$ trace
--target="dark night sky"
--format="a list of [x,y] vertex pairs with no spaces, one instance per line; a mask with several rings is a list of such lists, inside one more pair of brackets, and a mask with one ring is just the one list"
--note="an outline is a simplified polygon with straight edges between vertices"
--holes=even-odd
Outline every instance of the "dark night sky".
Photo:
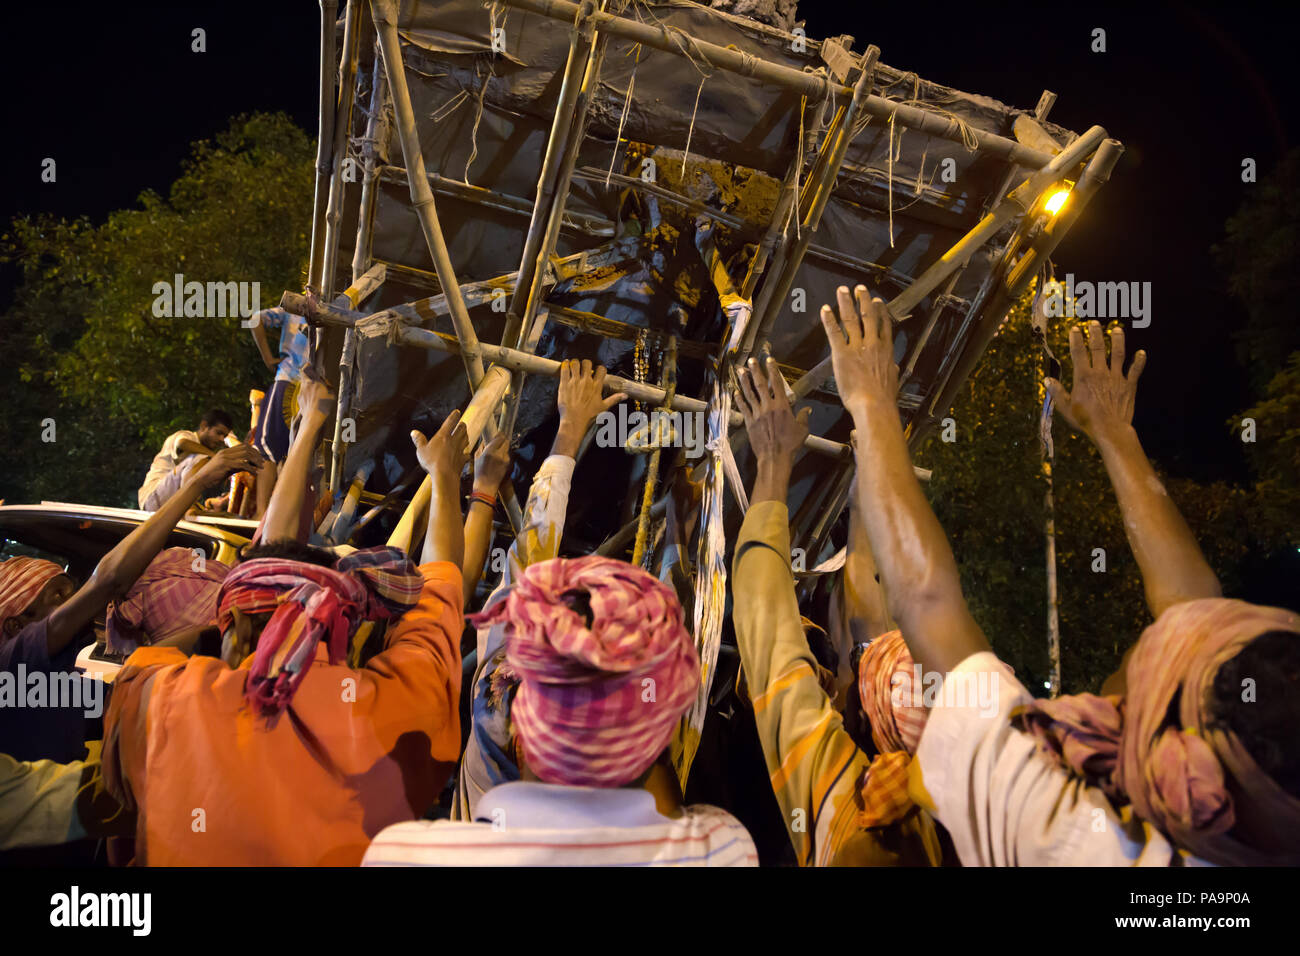
[[[1077,131],[1099,123],[1127,146],[1120,166],[1054,257],[1059,269],[1088,280],[1153,282],[1152,325],[1130,333],[1130,352],[1145,347],[1150,353],[1136,422],[1152,455],[1175,473],[1201,477],[1242,477],[1241,445],[1225,428],[1227,417],[1249,403],[1243,376],[1233,361],[1228,334],[1243,318],[1212,265],[1209,248],[1249,187],[1239,179],[1242,157],[1254,157],[1264,173],[1289,146],[1298,110],[1287,78],[1295,54],[1280,6],[1156,4],[1139,11],[1123,6],[952,4],[875,4],[805,0],[800,6],[810,37],[852,33],[857,51],[875,42],[885,63],[939,82],[1031,109],[1045,87],[1060,94],[1051,119]],[[101,219],[109,210],[130,205],[142,188],[167,189],[192,141],[219,132],[233,113],[283,109],[308,131],[315,126],[319,7],[308,0],[251,3],[226,0],[220,4],[16,5],[8,9],[11,134],[1,159],[8,188],[0,201],[0,217],[39,210]],[[40,161],[48,155],[58,159],[58,184],[39,182]],[[1108,53],[1094,54],[1089,49],[1093,27],[1107,29]],[[190,53],[190,29],[207,29],[208,53]],[[0,307],[8,306],[10,276],[0,277]]]

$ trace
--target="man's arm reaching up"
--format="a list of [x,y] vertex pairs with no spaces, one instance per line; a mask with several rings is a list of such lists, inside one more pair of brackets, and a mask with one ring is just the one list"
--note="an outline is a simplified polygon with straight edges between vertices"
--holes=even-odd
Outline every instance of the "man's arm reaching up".
[[1074,370],[1074,392],[1067,392],[1060,382],[1049,378],[1047,384],[1054,402],[1071,425],[1088,436],[1100,452],[1122,512],[1126,534],[1142,574],[1148,606],[1156,618],[1171,605],[1197,599],[1221,597],[1220,585],[1188,526],[1156,476],[1132,426],[1137,382],[1145,364],[1145,352],[1136,353],[1128,374],[1124,375],[1125,341],[1123,329],[1117,327],[1110,332],[1111,352],[1109,364],[1101,324],[1095,321],[1088,324],[1086,343],[1083,328],[1075,326],[1070,333],[1071,360]]
[[322,429],[335,407],[334,395],[330,388],[304,371],[299,396],[301,422],[281,468],[265,514],[261,540],[267,544],[284,540],[298,540],[309,475]]
[[971,654],[991,649],[962,596],[957,566],[949,544],[914,475],[897,408],[898,370],[893,359],[892,322],[884,302],[859,285],[855,291],[856,303],[846,287],[838,288],[838,319],[829,306],[822,306],[821,319],[830,343],[835,380],[844,406],[852,415],[857,432],[856,504],[864,521],[890,613],[898,623],[914,659],[921,667],[946,673]]
[[250,446],[241,444],[224,449],[214,455],[190,476],[164,504],[102,559],[89,580],[70,598],[52,612],[47,625],[47,648],[51,658],[63,651],[75,636],[80,633],[105,610],[109,602],[123,596],[163,547],[177,524],[206,488],[219,483],[236,471],[254,471],[261,460],[260,454]]
[[431,496],[426,534],[421,561],[422,565],[443,561],[450,562],[458,568],[463,567],[465,554],[465,538],[459,501],[460,475],[469,458],[469,444],[467,431],[461,420],[461,411],[453,411],[444,421],[436,434],[427,440],[420,431],[412,431],[411,436],[416,448],[418,460],[431,479]]
[[492,538],[495,500],[498,490],[510,467],[508,435],[500,433],[481,448],[474,462],[473,492],[467,507],[464,527],[465,561],[463,572],[464,603],[467,607],[481,578]]

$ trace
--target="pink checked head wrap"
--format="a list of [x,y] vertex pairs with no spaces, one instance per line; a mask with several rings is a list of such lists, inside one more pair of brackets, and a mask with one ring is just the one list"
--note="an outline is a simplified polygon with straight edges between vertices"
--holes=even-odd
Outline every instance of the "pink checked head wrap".
[[423,587],[423,577],[405,553],[395,548],[379,547],[357,551],[339,560],[333,569],[278,557],[247,560],[228,572],[217,595],[217,624],[224,634],[232,625],[234,608],[250,615],[272,612],[260,635],[245,690],[246,700],[266,716],[278,714],[287,707],[315,658],[318,643],[325,641],[331,664],[345,660],[347,641],[363,621],[396,618],[417,603]]
[[[1262,634],[1272,631],[1300,632],[1300,617],[1289,611],[1225,599],[1205,599],[1178,604],[1164,612],[1142,635],[1127,665],[1125,698],[1083,695],[1036,702],[1017,718],[1040,740],[1041,749],[1079,773],[1095,778],[1112,797],[1130,800],[1135,815],[1164,831],[1178,846],[1220,865],[1300,864],[1300,802],[1261,770],[1232,730],[1216,721],[1212,712],[1214,679],[1220,667]],[[1246,843],[1232,832],[1239,819],[1263,820],[1271,835],[1267,848]]]
[[898,750],[914,755],[924,729],[927,713],[921,699],[921,688],[915,686],[914,664],[900,631],[893,630],[876,638],[868,644],[859,662],[859,690],[863,709],[871,725],[873,743],[882,754]]
[[[614,788],[632,782],[648,770],[668,744],[680,717],[694,701],[699,683],[699,661],[674,591],[645,571],[628,563],[593,555],[577,559],[553,559],[528,566],[516,583],[470,620],[478,627],[505,624],[507,664],[520,681],[510,714],[528,766],[539,779],[551,783]],[[590,604],[590,621],[577,609],[583,599]]]
[[11,618],[21,614],[39,595],[49,581],[66,573],[62,567],[47,560],[22,556],[16,556],[0,563],[0,629]]

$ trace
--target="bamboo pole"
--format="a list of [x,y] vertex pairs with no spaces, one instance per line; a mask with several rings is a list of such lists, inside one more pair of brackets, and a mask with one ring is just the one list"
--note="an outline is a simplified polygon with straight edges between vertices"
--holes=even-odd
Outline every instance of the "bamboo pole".
[[[534,203],[524,198],[499,192],[431,172],[426,172],[431,186],[435,194],[518,215],[531,217],[535,207]],[[616,223],[600,216],[569,212],[564,210],[562,227],[586,235],[614,236]],[[408,185],[407,171],[403,167],[388,165],[379,172],[380,180]]]
[[[807,95],[811,101],[819,101],[835,94],[851,95],[853,89],[833,82],[820,75],[769,62],[739,50],[699,40],[679,29],[652,25],[597,11],[593,16],[597,30],[670,54],[703,61],[714,67]],[[950,116],[869,94],[860,105],[864,112],[883,119],[893,115],[898,124],[955,142],[963,142],[966,135],[971,135],[979,148],[1027,167],[1039,170],[1050,160],[1050,156],[1010,139],[969,126],[964,126]],[[509,6],[572,23],[579,6],[566,0],[503,0]]]
[[[973,254],[1017,215],[1028,214],[1043,193],[1106,141],[1106,132],[1101,126],[1093,126],[1067,147],[1042,169],[1033,173],[927,269],[907,288],[888,304],[895,322],[901,321],[951,274],[966,263]],[[791,387],[797,397],[803,397],[822,384],[832,373],[829,356]]]
[[824,162],[820,161],[808,186],[816,185],[807,212],[800,208],[799,213],[803,218],[799,235],[788,255],[783,257],[782,266],[770,291],[765,286],[762,312],[752,322],[740,355],[742,360],[749,355],[757,344],[765,339],[776,319],[816,231],[834,188],[839,171],[854,135],[854,124],[864,99],[869,94],[874,82],[874,71],[880,52],[878,47],[871,45],[865,51],[860,63],[860,75],[853,89],[852,99],[839,117],[839,125],[833,145]]
[[590,69],[593,52],[591,18],[596,12],[593,0],[586,0],[579,6],[574,6],[569,50],[562,78],[562,84],[539,173],[535,199],[518,271],[519,277],[509,309],[508,318],[501,342],[504,346],[517,347],[525,334],[528,318],[525,312],[539,267],[539,260],[549,228],[551,208],[554,201],[565,148],[569,141],[585,73]]
[[[481,354],[487,361],[514,370],[521,370],[531,374],[558,377],[561,362],[534,354],[481,342]],[[406,345],[454,354],[459,353],[460,345],[456,338],[432,330],[396,324],[394,333],[397,341]],[[665,392],[659,387],[611,375],[605,379],[606,393],[625,392],[630,398],[654,405],[663,404]],[[325,324],[345,326],[370,317],[358,312],[318,303],[312,316]],[[852,453],[846,445],[811,434],[805,441],[806,449],[831,457],[846,457]],[[678,394],[672,397],[671,408],[683,412],[707,412],[707,402]],[[304,297],[295,293],[285,292],[280,303],[289,311],[308,308]],[[732,411],[729,422],[733,428],[744,423],[740,413]],[[915,469],[918,476],[926,480],[930,473],[924,469]]]
[[371,0],[371,10],[381,44],[385,69],[392,95],[398,136],[407,170],[412,202],[432,257],[436,274],[447,300],[471,387],[476,390],[484,374],[478,339],[463,301],[438,218],[434,199],[427,178],[402,58],[397,28],[397,12],[394,0]]
[[[607,37],[603,36],[591,43],[594,32],[584,17],[574,27],[575,43],[578,36],[585,34],[588,52],[579,90],[565,132],[564,146],[547,197],[539,193],[534,213],[545,204],[544,230],[541,244],[530,266],[532,271],[522,312],[515,311],[513,302],[501,344],[511,344],[509,336],[511,322],[518,316],[519,324],[513,347],[534,351],[544,328],[546,314],[538,312],[547,270],[546,265],[555,249],[578,155],[586,126],[588,109],[603,61]],[[503,416],[503,428],[507,434],[513,434],[523,389],[523,373],[516,373],[506,411]],[[515,303],[524,290],[523,282],[518,282],[515,289]],[[551,133],[559,129],[560,117],[558,112]],[[583,11],[591,9],[590,3],[584,3]],[[566,84],[569,78],[566,64]],[[543,181],[539,176],[539,191]]]
[[337,0],[320,0],[321,28],[318,137],[311,242],[307,286],[314,290],[319,290],[325,247],[325,217],[328,199],[328,180],[331,170],[331,157],[329,150],[333,142],[333,129],[335,118],[335,25],[337,13]]
[[360,42],[360,0],[349,0],[345,16],[343,51],[338,87],[338,100],[331,156],[331,171],[325,223],[324,255],[320,283],[321,297],[329,299],[335,294],[337,261],[340,241],[341,209],[344,187],[341,174],[342,165],[347,155],[348,140],[352,130],[353,107],[359,92],[358,61]]
[[376,35],[369,114],[361,147],[363,162],[363,178],[358,217],[357,235],[354,244],[352,270],[353,282],[372,265],[373,228],[376,193],[375,183],[380,172],[380,160],[386,157],[388,126],[387,122],[388,96],[387,80],[383,71],[380,41]]

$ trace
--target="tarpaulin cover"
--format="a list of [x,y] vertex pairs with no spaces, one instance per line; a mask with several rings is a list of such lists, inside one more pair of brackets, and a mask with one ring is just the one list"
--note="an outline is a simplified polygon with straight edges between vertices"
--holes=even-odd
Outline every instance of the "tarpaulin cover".
[[[640,175],[643,155],[654,160],[657,184],[745,220],[744,230],[718,225],[713,236],[737,286],[773,213],[779,190],[818,111],[792,91],[610,36],[590,108],[556,256],[603,248],[617,237],[641,237],[632,257],[590,279],[564,279],[550,289],[545,301],[716,347],[728,331],[716,292],[696,246],[696,217],[690,210],[605,182],[591,170]],[[478,0],[402,3],[398,30],[424,161],[430,175],[491,191],[502,199],[488,206],[435,182],[438,212],[454,266],[462,284],[516,272],[573,33],[570,23]],[[820,226],[768,338],[773,355],[786,366],[808,370],[828,354],[816,310],[841,286],[865,282],[874,293],[891,299],[974,225],[1000,194],[1012,167],[1003,158],[875,117],[862,116]],[[412,464],[408,428],[431,426],[469,397],[460,357],[409,347],[391,347],[385,335],[359,337],[354,408],[358,436],[345,458],[348,475],[373,456],[382,464],[370,486],[382,490]],[[942,309],[899,399],[905,420],[927,406],[977,319],[971,311],[1016,222],[974,255],[942,302],[932,295],[896,331],[897,356],[905,356],[938,304]],[[622,9],[626,18],[664,24],[691,36],[798,70],[827,70],[820,43],[808,38],[804,51],[792,34],[690,3],[634,3]],[[375,259],[431,274],[434,268],[405,182],[400,145],[392,132],[380,147],[391,169],[379,182],[372,241]],[[943,112],[970,127],[1009,137],[1020,110],[879,64],[875,94]],[[594,501],[575,494],[570,529],[597,541],[625,518],[630,455],[593,448],[605,457]],[[554,424],[554,379],[530,376],[521,403],[516,481],[524,483],[544,455]],[[551,320],[536,351],[550,358],[589,357],[630,378],[634,376],[632,341],[588,333]],[[390,269],[388,281],[367,311],[435,294],[437,287],[408,271]],[[813,394],[812,432],[844,442],[850,424],[830,391]],[[364,126],[374,52],[369,33],[363,33],[353,148]],[[707,396],[704,361],[687,356],[681,361],[678,393]],[[480,340],[499,342],[505,317],[484,304],[470,310]],[[346,184],[342,264],[349,263],[361,183]],[[794,489],[797,496],[824,462],[807,455]],[[1074,134],[1044,122],[1047,132],[1063,146]],[[493,52],[492,28],[503,30],[504,52]],[[442,332],[454,331],[447,316],[426,323]],[[862,37],[855,43],[854,64],[866,44],[881,38]],[[649,378],[658,379],[659,361],[652,355]]]

